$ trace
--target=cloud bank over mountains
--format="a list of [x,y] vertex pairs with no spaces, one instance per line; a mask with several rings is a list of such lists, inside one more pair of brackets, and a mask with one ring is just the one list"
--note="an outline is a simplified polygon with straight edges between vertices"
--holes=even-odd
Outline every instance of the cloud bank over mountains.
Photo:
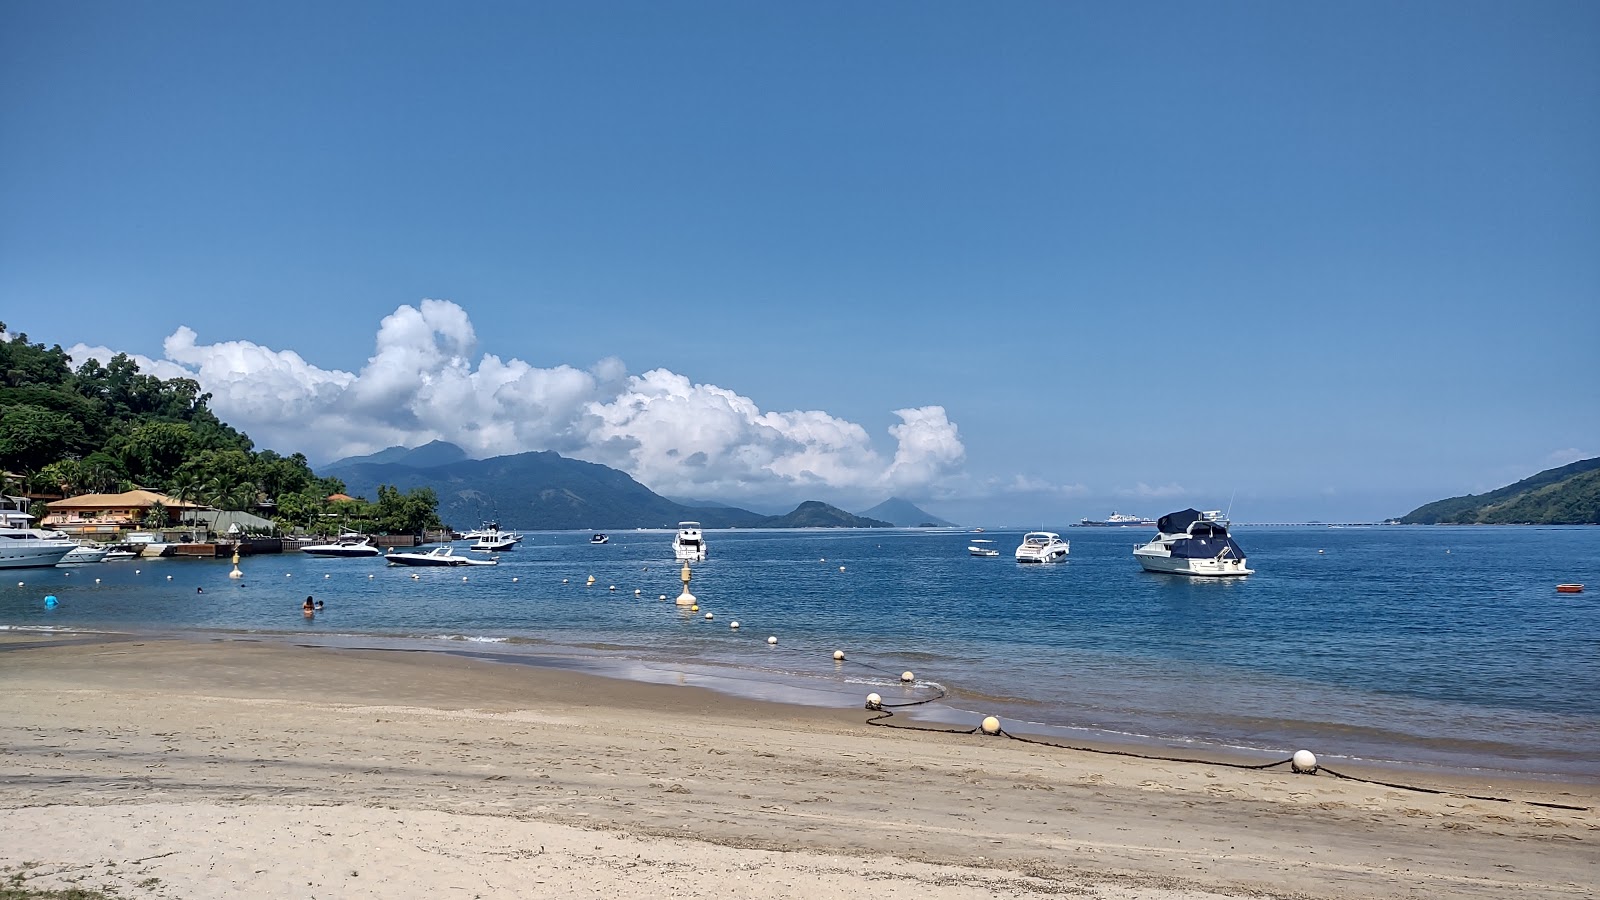
[[[213,396],[211,404],[220,417],[253,436],[259,446],[305,453],[314,460],[363,454],[394,445],[414,446],[438,439],[456,443],[477,458],[544,449],[622,469],[659,493],[724,498],[789,496],[809,490],[924,495],[958,472],[966,454],[957,428],[940,405],[894,410],[901,421],[888,430],[896,445],[891,458],[879,453],[863,426],[820,411],[763,412],[749,397],[660,368],[632,376],[618,358],[603,359],[585,371],[565,365],[541,369],[519,359],[477,354],[477,338],[466,311],[453,302],[428,299],[415,306],[403,305],[380,322],[374,354],[357,373],[318,368],[292,350],[276,350],[243,340],[206,344],[185,325],[164,340],[162,360],[130,354],[145,372],[162,378],[191,377]],[[67,349],[75,361],[108,360],[119,351],[79,344]]]

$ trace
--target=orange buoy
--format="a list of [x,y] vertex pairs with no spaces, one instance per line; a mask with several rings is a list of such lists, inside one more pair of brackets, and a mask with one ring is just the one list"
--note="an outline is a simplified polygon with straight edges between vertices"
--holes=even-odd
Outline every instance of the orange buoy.
[[1556,590],[1561,593],[1582,593],[1584,589],[1584,585],[1574,583],[1558,584]]

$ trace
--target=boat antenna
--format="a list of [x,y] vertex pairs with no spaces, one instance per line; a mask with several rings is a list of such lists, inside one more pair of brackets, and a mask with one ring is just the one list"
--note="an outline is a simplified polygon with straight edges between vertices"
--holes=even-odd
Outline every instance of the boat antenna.
[[1230,493],[1230,499],[1225,516],[1225,520],[1231,524],[1231,510],[1236,494],[1236,489]]

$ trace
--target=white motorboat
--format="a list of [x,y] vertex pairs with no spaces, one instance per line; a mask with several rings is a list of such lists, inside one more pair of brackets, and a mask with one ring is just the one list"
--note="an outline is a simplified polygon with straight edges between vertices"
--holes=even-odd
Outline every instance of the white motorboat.
[[483,531],[477,539],[468,549],[473,551],[498,552],[511,550],[523,539],[521,535],[515,532],[501,532],[497,526],[491,529]]
[[170,543],[163,541],[160,535],[150,532],[133,532],[126,535],[125,542],[139,551],[140,555],[144,557],[160,557],[168,555],[171,551],[174,545]]
[[707,546],[699,522],[685,521],[678,524],[678,530],[673,541],[674,556],[677,561],[701,561],[707,559]]
[[127,544],[117,544],[110,547],[103,561],[109,562],[139,558],[139,550]]
[[61,566],[69,566],[99,563],[105,560],[111,551],[110,547],[99,545],[89,541],[80,541],[75,548],[68,552],[56,565]]
[[1228,522],[1221,511],[1199,511],[1191,508],[1161,516],[1157,525],[1159,533],[1155,539],[1134,548],[1133,554],[1146,571],[1209,577],[1250,575],[1254,572],[1247,567],[1245,553],[1228,533]]
[[59,532],[28,528],[0,527],[0,568],[54,567],[79,545]]
[[1016,561],[1023,563],[1047,563],[1059,561],[1070,554],[1070,542],[1063,541],[1057,533],[1045,532],[1028,532],[1015,552]]
[[301,552],[316,556],[349,558],[382,556],[382,550],[372,544],[371,539],[366,535],[355,533],[344,533],[332,542],[300,546]]
[[400,551],[392,550],[384,556],[389,565],[399,565],[425,567],[481,566],[496,565],[498,561],[493,559],[476,559],[465,556],[455,556],[452,546],[447,545],[434,548],[430,552]]
[[608,543],[609,538],[606,534],[600,533],[596,533],[591,536],[590,543],[596,545]]
[[974,539],[968,548],[969,555],[977,557],[999,557],[999,551],[991,547],[979,545],[986,545],[994,543],[989,539]]

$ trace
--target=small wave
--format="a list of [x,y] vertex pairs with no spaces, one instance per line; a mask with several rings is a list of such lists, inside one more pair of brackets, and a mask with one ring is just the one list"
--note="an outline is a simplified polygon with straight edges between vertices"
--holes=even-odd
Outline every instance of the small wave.
[[438,640],[457,641],[479,643],[507,643],[510,639],[506,637],[499,637],[472,635],[444,634],[446,635],[437,635],[432,638]]

